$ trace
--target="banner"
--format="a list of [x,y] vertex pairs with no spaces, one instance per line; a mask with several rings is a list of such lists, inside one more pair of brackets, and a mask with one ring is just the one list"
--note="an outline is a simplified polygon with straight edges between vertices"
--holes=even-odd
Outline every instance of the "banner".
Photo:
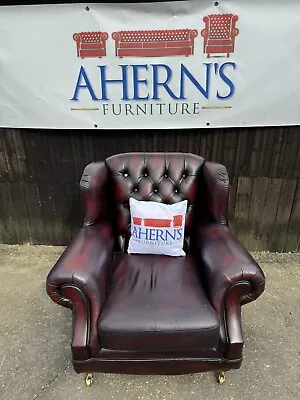
[[118,4],[114,3],[13,6],[0,6],[0,127],[120,129],[139,129],[295,125],[300,124],[300,37],[298,33],[300,24],[300,0],[262,0],[225,1],[192,0],[190,1],[154,2]]

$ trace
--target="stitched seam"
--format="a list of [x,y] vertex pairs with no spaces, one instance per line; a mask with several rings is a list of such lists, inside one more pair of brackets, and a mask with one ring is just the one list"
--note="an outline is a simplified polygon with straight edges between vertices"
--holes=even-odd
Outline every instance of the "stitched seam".
[[209,328],[190,329],[188,331],[187,329],[171,331],[157,331],[151,330],[153,331],[148,330],[136,331],[134,332],[130,331],[112,330],[101,330],[101,326],[100,329],[101,333],[108,334],[128,334],[128,335],[145,333],[146,334],[170,334],[185,333],[187,334],[191,332],[199,332],[199,333],[204,330],[205,331],[215,330],[219,328],[220,326],[219,324],[213,327]]

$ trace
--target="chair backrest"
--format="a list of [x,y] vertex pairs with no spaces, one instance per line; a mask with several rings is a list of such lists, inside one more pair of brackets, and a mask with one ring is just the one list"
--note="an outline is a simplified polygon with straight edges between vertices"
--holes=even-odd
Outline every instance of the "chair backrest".
[[191,154],[179,153],[126,153],[112,156],[105,160],[112,177],[112,184],[113,196],[115,200],[116,217],[117,223],[116,229],[121,249],[125,250],[129,236],[130,226],[129,198],[132,197],[138,200],[162,202],[166,204],[172,204],[184,200],[188,200],[188,206],[186,218],[186,246],[189,238],[193,223],[195,204],[198,190],[201,171],[204,161],[202,157]]
[[189,36],[192,29],[176,29],[174,30],[148,30],[126,31],[121,31],[117,32],[119,35],[121,42],[159,42],[172,41],[177,40],[175,41],[189,40]]
[[233,20],[234,15],[232,14],[217,14],[215,15],[209,15],[209,38],[212,39],[220,39],[218,40],[226,39],[230,39],[231,35],[231,31],[233,27],[233,22],[235,22],[234,18]]

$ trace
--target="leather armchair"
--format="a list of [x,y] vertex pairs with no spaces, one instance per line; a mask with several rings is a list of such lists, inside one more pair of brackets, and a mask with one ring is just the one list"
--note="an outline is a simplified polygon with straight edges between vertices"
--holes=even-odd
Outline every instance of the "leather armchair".
[[[80,184],[85,207],[85,216],[82,228],[62,255],[47,277],[47,291],[53,302],[73,309],[73,337],[72,342],[73,364],[76,372],[97,372],[170,374],[198,372],[210,370],[224,371],[233,368],[239,368],[242,362],[243,338],[241,323],[241,306],[256,299],[264,290],[265,279],[263,272],[247,251],[228,229],[227,218],[229,182],[226,168],[220,164],[209,162],[196,155],[179,153],[128,153],[110,157],[103,163],[92,163],[85,168]],[[137,199],[171,203],[188,199],[184,246],[187,257],[173,257],[154,255],[137,255],[127,254],[130,226],[129,200],[131,196]],[[223,371],[219,377],[219,382],[224,381]]]

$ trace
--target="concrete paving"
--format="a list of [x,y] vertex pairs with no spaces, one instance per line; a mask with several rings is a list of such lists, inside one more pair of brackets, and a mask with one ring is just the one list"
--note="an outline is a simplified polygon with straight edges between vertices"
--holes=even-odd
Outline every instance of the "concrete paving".
[[213,373],[173,376],[142,376],[103,374],[95,374],[94,383],[89,389],[84,384],[84,376],[75,374],[71,364],[70,340],[71,332],[71,312],[52,303],[45,293],[45,278],[51,267],[62,251],[63,247],[33,246],[16,246],[0,245],[0,400],[30,400],[37,399],[54,400],[81,399],[114,400],[139,399],[181,400],[208,399],[237,400],[245,399],[250,400],[289,400],[300,399],[300,254],[281,254],[261,253],[253,254],[267,275],[267,287],[265,293],[255,302],[245,306],[243,312],[245,343],[244,361],[240,370],[231,371],[226,374],[226,384],[217,385]]

